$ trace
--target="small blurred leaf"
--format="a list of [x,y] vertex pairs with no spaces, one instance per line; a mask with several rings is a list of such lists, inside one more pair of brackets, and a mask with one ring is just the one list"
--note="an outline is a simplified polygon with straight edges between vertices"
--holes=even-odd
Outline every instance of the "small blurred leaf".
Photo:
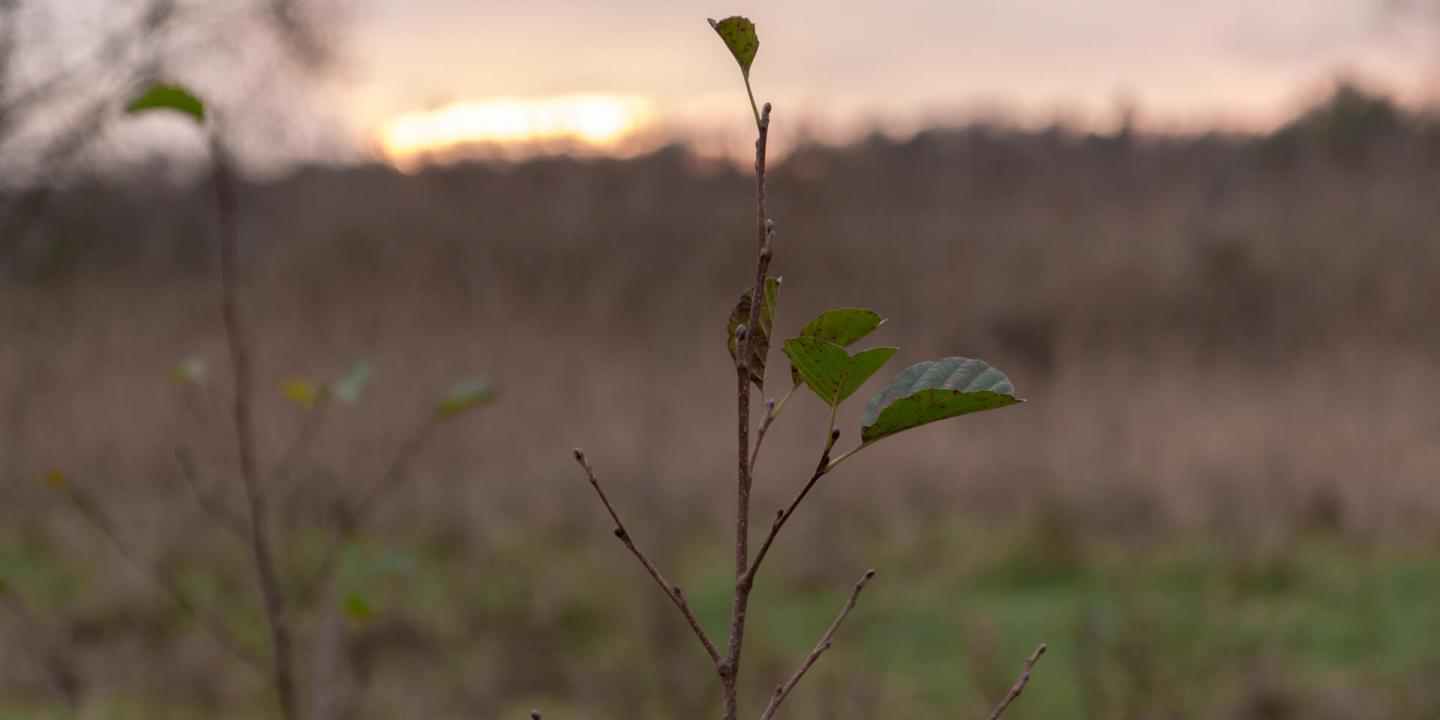
[[[804,326],[799,336],[812,337],[830,342],[843,347],[847,347],[875,330],[886,321],[873,311],[865,308],[852,307],[828,310]],[[797,369],[792,365],[791,369],[792,381],[798,385],[802,381]]]
[[68,477],[64,472],[57,470],[50,470],[45,473],[44,478],[45,483],[50,486],[57,489],[66,487],[68,484]]
[[202,358],[189,358],[172,367],[167,372],[167,377],[174,382],[181,384],[199,383],[204,379],[206,367]]
[[348,371],[341,377],[331,384],[331,391],[334,396],[344,402],[352,405],[358,403],[373,373],[373,368],[369,362],[360,360],[352,364]]
[[[765,284],[765,303],[761,309],[759,328],[750,342],[751,354],[749,366],[751,378],[758,387],[763,387],[774,314],[782,281],[782,278],[767,278]],[[752,288],[744,292],[731,314],[727,323],[728,349],[732,358],[738,361],[736,331],[738,326],[749,323],[751,312],[751,301]]]
[[784,351],[798,371],[801,378],[827,405],[836,406],[853,393],[897,352],[899,348],[889,347],[879,347],[863,351],[851,356],[839,345],[813,337],[797,337],[785,340]]
[[891,385],[871,399],[862,415],[862,442],[868,443],[927,423],[971,413],[1012,405],[1023,401],[1014,396],[1014,388],[1006,375],[982,360],[959,357],[951,357],[936,361],[927,361],[916,364],[898,374]]
[[448,418],[456,416],[492,400],[495,396],[495,391],[489,384],[478,381],[471,380],[461,382],[442,402],[436,409],[437,417]]
[[371,620],[375,615],[375,609],[370,601],[364,596],[359,593],[349,593],[343,598],[342,607],[343,611],[354,620],[362,623]]
[[314,405],[318,391],[314,382],[304,378],[289,378],[282,383],[282,392],[284,396],[306,409],[311,409]]
[[206,111],[203,102],[196,96],[185,88],[179,85],[159,83],[149,87],[131,100],[125,108],[128,113],[134,114],[152,110],[167,109],[186,114],[198,122],[204,122]]
[[379,554],[372,562],[372,570],[377,574],[384,576],[402,576],[412,574],[417,566],[414,556],[404,551],[395,549],[387,549]]
[[719,21],[710,18],[709,22],[725,43],[739,64],[743,74],[748,80],[748,74],[759,47],[759,41],[754,23],[745,17],[731,16]]

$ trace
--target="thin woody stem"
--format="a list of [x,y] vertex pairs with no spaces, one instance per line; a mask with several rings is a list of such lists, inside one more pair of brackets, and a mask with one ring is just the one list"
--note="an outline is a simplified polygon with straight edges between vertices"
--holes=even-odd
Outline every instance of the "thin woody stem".
[[753,480],[753,474],[760,450],[769,428],[777,418],[795,392],[802,385],[796,384],[783,396],[779,402],[766,401],[765,408],[765,414],[757,431],[757,436],[748,463],[748,470]]
[[284,483],[297,465],[306,455],[318,437],[332,403],[332,397],[328,388],[319,393],[312,406],[307,412],[291,443],[279,460],[271,470],[264,481],[264,488],[271,489]]
[[65,709],[67,718],[75,716],[80,706],[81,687],[72,660],[66,656],[66,651],[61,642],[44,629],[21,596],[19,589],[0,582],[0,606],[8,609],[18,622],[21,645],[32,654],[48,688],[56,700]]
[[144,576],[178,608],[198,622],[219,644],[247,666],[263,676],[268,676],[269,670],[266,664],[249,651],[213,616],[203,610],[187,597],[177,581],[162,571],[149,567],[139,559],[139,554],[122,536],[115,521],[86,492],[67,481],[59,488],[65,497],[85,520],[109,541],[112,547],[125,563]]
[[769,531],[747,572],[743,579],[742,584],[748,587],[752,585],[761,565],[782,528],[794,514],[799,506],[821,477],[827,474],[829,461],[828,454],[823,454],[810,478],[785,509],[781,510],[777,513]]
[[830,649],[833,637],[855,606],[862,591],[875,574],[875,570],[871,569],[866,572],[856,584],[849,598],[824,634],[797,671],[782,685],[777,687],[769,703],[762,714],[761,720],[769,720],[799,682],[820,657],[824,653]]
[[194,458],[186,449],[182,448],[176,450],[176,462],[180,474],[201,509],[217,526],[242,543],[247,543],[247,531],[244,524],[227,508],[220,502],[220,498],[215,495],[212,488],[208,489],[202,485]]
[[776,404],[772,413],[773,417],[778,418],[778,417],[799,388],[803,387],[803,382],[796,382]]
[[767,554],[780,530],[792,515],[821,477],[827,474],[833,465],[830,460],[830,453],[839,436],[839,430],[834,425],[837,410],[839,389],[837,387],[836,396],[837,402],[832,402],[826,441],[816,468],[807,482],[792,500],[788,507],[778,512],[767,535],[753,561],[740,581],[748,593],[761,564]]
[[278,580],[270,534],[267,498],[257,465],[254,421],[251,403],[253,374],[240,304],[238,281],[238,246],[235,189],[224,149],[217,138],[212,141],[212,157],[220,232],[220,306],[233,379],[232,409],[236,449],[247,503],[249,540],[255,570],[260,588],[273,654],[272,670],[282,717],[291,720],[298,717],[296,678],[292,663],[292,637]]
[[669,582],[645,553],[638,546],[624,525],[604,491],[588,460],[582,450],[576,447],[575,458],[585,471],[591,485],[615,524],[614,534],[641,563],[675,605],[684,617],[712,660],[718,665],[721,661],[721,657],[716,647],[688,605],[681,587]]
[[376,482],[363,491],[357,504],[342,515],[323,556],[319,567],[302,583],[292,607],[306,604],[320,594],[327,584],[336,567],[343,549],[374,510],[384,499],[401,489],[409,477],[409,467],[424,448],[440,421],[435,415],[429,415],[404,439],[384,472]]
[[736,720],[738,713],[738,681],[750,588],[745,581],[749,573],[748,543],[751,481],[750,464],[750,357],[761,315],[766,275],[771,256],[770,239],[773,235],[773,226],[766,217],[765,200],[765,161],[771,106],[767,102],[757,118],[758,134],[756,143],[757,247],[755,282],[751,294],[750,318],[743,337],[737,338],[738,478],[735,569],[736,581],[733,598],[728,651],[718,669],[722,678],[724,720]]
[[849,450],[844,452],[830,461],[827,470],[833,470],[843,462],[867,447],[874,443],[862,443]]
[[754,114],[757,125],[757,130],[763,134],[767,129],[768,116],[762,118],[761,112],[757,109],[757,105],[751,87],[748,70],[743,75],[748,97]]
[[1046,644],[1041,644],[1027,659],[1021,673],[1010,690],[1000,703],[990,715],[988,720],[998,720],[1012,702],[1020,696],[1030,679],[1032,669],[1042,655],[1048,650]]

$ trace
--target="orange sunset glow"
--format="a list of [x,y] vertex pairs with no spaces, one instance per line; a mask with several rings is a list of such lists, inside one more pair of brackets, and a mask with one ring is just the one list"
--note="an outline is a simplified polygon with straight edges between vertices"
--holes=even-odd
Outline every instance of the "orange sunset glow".
[[530,149],[560,147],[573,151],[595,150],[608,151],[652,122],[655,115],[650,103],[642,98],[599,94],[578,94],[544,98],[508,98],[450,104],[433,110],[404,114],[382,123],[376,131],[376,142],[383,156],[401,167],[419,157],[439,155],[469,147],[489,144]]

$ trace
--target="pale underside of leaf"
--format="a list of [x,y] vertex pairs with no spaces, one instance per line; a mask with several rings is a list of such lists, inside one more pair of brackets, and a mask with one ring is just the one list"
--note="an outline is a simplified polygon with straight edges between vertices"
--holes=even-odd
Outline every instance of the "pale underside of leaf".
[[893,434],[935,421],[966,414],[1003,407],[1021,402],[1014,394],[1014,387],[1005,374],[982,360],[951,356],[939,361],[927,361],[916,364],[898,374],[890,386],[872,398],[862,415],[862,441],[868,443]]

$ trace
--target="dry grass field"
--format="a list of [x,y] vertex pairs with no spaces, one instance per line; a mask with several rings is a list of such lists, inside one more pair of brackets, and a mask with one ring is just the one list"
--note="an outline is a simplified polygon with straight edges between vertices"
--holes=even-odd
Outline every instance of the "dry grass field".
[[[894,367],[950,353],[984,358],[1008,372],[1028,404],[907,433],[825,479],[759,588],[747,688],[755,700],[794,667],[864,567],[881,571],[830,653],[787,707],[788,718],[957,717],[983,714],[1037,642],[1051,646],[1014,718],[1437,718],[1440,709],[1440,241],[1440,125],[1351,88],[1272,135],[1179,137],[1030,132],[983,126],[795,151],[772,170],[770,207],[779,229],[774,271],[786,277],[777,322],[782,337],[828,306],[867,305],[894,319],[874,337],[902,347]],[[547,719],[704,717],[717,696],[706,659],[617,542],[569,453],[583,445],[632,526],[717,629],[728,615],[727,528],[733,520],[733,383],[722,323],[750,274],[751,182],[745,171],[673,148],[635,159],[461,164],[404,175],[385,168],[309,169],[241,188],[246,297],[255,318],[262,456],[277,459],[303,418],[279,390],[285,377],[331,377],[357,357],[373,362],[376,382],[360,406],[339,406],[286,487],[282,562],[297,577],[319,560],[333,502],[376,478],[401,439],[458,377],[484,376],[501,388],[500,400],[442,430],[414,468],[414,479],[345,556],[340,575],[342,657],[312,663],[347,689],[349,718],[503,718],[544,706]],[[192,447],[206,477],[232,488],[222,341],[209,266],[215,230],[209,188],[171,182],[159,171],[65,190],[0,265],[0,578],[26,606],[0,613],[0,718],[58,717],[40,660],[49,656],[73,675],[85,718],[265,718],[269,704],[262,681],[215,646],[40,480],[54,468],[105,501],[148,566],[163,569],[257,649],[264,641],[244,549],[208,524],[175,468],[176,447]],[[757,482],[757,512],[780,506],[806,477],[825,417],[803,396],[773,431]],[[207,362],[200,424],[166,370],[189,356]]]

